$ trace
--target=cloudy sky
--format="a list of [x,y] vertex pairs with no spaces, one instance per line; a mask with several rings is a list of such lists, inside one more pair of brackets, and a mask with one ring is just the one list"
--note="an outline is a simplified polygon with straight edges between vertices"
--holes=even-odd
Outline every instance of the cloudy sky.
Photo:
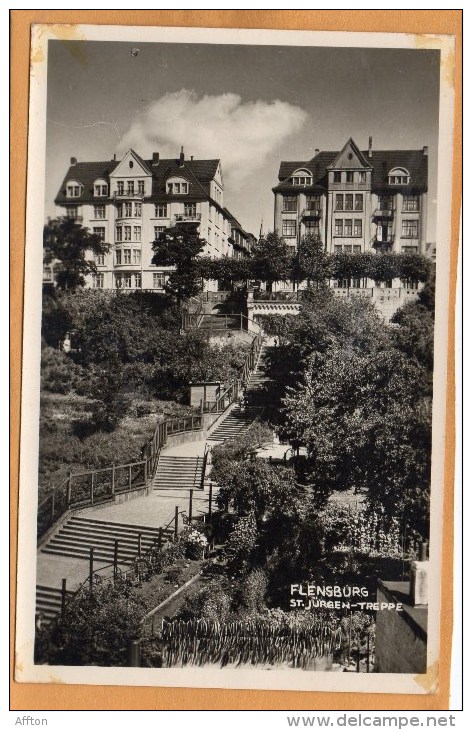
[[[73,155],[80,161],[110,159],[132,147],[145,159],[158,150],[162,156],[177,156],[183,144],[187,156],[222,159],[226,205],[246,228],[257,235],[263,218],[265,231],[273,227],[273,193],[280,160],[309,160],[316,150],[339,150],[351,135],[362,149],[366,149],[370,134],[377,149],[430,148],[430,207],[428,221],[428,240],[435,241],[439,79],[439,52],[426,50],[256,46],[73,41],[50,41],[48,55],[48,84],[45,215],[55,215],[53,200]],[[131,55],[132,48],[140,48],[137,55]]]

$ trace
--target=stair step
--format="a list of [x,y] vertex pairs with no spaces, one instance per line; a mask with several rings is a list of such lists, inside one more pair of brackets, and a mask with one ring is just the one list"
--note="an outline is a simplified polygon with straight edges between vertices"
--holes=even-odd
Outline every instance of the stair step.
[[74,515],[70,518],[70,522],[80,522],[81,524],[88,523],[101,527],[106,526],[113,530],[117,530],[121,528],[125,528],[129,530],[140,532],[146,532],[157,533],[159,528],[150,527],[149,525],[140,525],[132,523],[127,523],[106,521]]
[[[111,533],[107,535],[102,533],[97,534],[73,531],[71,532],[60,532],[51,537],[50,542],[70,543],[74,544],[86,542],[87,544],[91,544],[99,546],[114,546],[116,540],[121,548],[134,549],[138,544],[138,538],[129,538],[117,537],[116,534]],[[152,545],[158,538],[158,534],[152,538],[141,538],[141,546],[145,548]],[[171,533],[167,529],[163,534],[163,537],[168,537]]]

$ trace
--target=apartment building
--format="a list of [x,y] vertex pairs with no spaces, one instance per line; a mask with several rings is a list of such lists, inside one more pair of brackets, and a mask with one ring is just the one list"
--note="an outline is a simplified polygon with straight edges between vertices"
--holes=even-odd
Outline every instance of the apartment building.
[[295,251],[303,234],[313,234],[319,236],[328,252],[412,252],[426,254],[426,235],[428,176],[428,147],[418,150],[374,150],[371,137],[367,151],[361,151],[351,137],[339,152],[316,150],[315,156],[307,161],[284,161],[280,163],[278,183],[274,189],[274,226]]
[[[162,159],[156,151],[150,160],[143,160],[132,148],[121,158],[103,162],[79,162],[73,157],[55,200],[57,214],[72,217],[111,245],[109,252],[96,258],[97,275],[88,277],[87,286],[106,289],[139,289],[162,290],[170,268],[156,266],[151,263],[153,255],[152,243],[167,227],[197,224],[200,235],[206,242],[202,255],[217,258],[249,255],[253,237],[242,229],[236,218],[224,206],[224,190],[221,163],[218,159],[205,160],[185,159],[183,147],[177,159]],[[43,280],[53,279],[51,267],[45,267]]]

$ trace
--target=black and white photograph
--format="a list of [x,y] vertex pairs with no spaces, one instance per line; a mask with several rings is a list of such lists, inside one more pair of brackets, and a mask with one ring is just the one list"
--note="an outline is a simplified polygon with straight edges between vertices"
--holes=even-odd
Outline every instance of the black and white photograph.
[[413,35],[78,26],[66,33],[36,25],[32,35],[21,454],[17,653],[17,681],[171,686],[421,693],[434,692],[439,652],[441,555],[451,205],[453,92],[443,60],[455,47],[444,35],[419,44]]

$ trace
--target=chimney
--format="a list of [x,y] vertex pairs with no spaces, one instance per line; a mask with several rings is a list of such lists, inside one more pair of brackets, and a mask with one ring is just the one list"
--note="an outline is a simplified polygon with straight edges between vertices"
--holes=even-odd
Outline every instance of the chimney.
[[181,168],[184,164],[184,158],[185,160],[184,153],[184,149],[182,145],[180,155],[179,165]]
[[194,160],[194,156],[192,154],[190,159],[191,159],[192,162]]
[[70,166],[75,166],[77,163],[77,158],[73,157],[71,157],[70,160]]
[[318,154],[320,151],[318,148],[315,148],[315,154]]
[[113,157],[113,161],[116,161],[116,152]]
[[152,155],[152,163],[153,165],[157,165],[159,162],[159,152],[153,152]]
[[369,142],[368,153],[368,157],[371,158],[372,156],[372,136],[369,136]]
[[423,149],[423,156],[428,156],[428,146],[424,146]]

